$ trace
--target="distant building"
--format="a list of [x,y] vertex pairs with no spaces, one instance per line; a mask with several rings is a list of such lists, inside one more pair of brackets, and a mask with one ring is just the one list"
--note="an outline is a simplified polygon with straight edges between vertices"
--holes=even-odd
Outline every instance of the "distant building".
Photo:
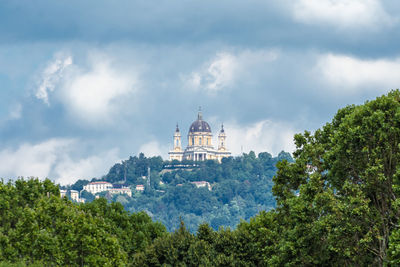
[[79,192],[75,190],[70,190],[70,194],[71,200],[78,202],[80,202],[79,196]]
[[190,183],[193,184],[198,188],[203,187],[207,187],[207,189],[211,191],[212,189],[212,188],[209,182],[205,181],[195,181]]
[[100,192],[107,191],[112,188],[113,188],[113,185],[111,183],[103,181],[100,181],[96,182],[92,182],[84,186],[83,189],[84,190],[92,194],[95,194]]
[[104,181],[99,181],[95,182],[92,182],[84,186],[83,189],[84,190],[92,194],[96,194],[102,192],[107,192],[111,195],[116,194],[126,194],[131,197],[132,193],[131,189],[124,184],[116,184],[114,185],[108,182]]
[[203,120],[201,111],[199,110],[198,116],[197,120],[192,123],[189,129],[188,138],[188,144],[184,151],[182,148],[181,141],[181,136],[180,131],[177,124],[176,129],[174,136],[174,143],[173,150],[169,151],[170,160],[176,160],[180,161],[185,160],[202,161],[210,159],[218,160],[220,162],[222,158],[231,156],[231,152],[227,150],[226,145],[226,136],[225,131],[222,124],[220,132],[218,136],[218,147],[219,148],[215,149],[212,144],[212,134],[211,129],[208,123]]
[[67,192],[67,190],[60,190],[60,198],[62,198],[66,196]]
[[136,185],[136,191],[144,191],[144,185]]
[[129,196],[130,197],[132,197],[132,192],[130,188],[126,187],[124,188],[114,188],[108,189],[108,191],[111,195],[118,194],[125,194]]

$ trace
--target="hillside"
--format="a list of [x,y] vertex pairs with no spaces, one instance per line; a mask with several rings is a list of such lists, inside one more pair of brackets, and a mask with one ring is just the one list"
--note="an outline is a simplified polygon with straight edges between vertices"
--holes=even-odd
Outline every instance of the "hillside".
[[[192,232],[196,230],[201,223],[208,223],[216,230],[221,226],[234,228],[242,219],[247,220],[262,210],[270,210],[275,207],[275,200],[272,194],[272,178],[276,171],[276,165],[278,161],[285,159],[292,161],[290,154],[282,152],[276,157],[272,157],[268,152],[260,153],[256,156],[254,152],[237,157],[224,158],[221,163],[211,160],[200,162],[186,161],[182,162],[174,161],[164,161],[159,157],[146,157],[142,154],[132,157],[121,163],[115,164],[101,180],[116,184],[123,183],[131,188],[134,193],[131,197],[124,195],[111,196],[104,192],[98,194],[112,201],[120,202],[128,212],[144,211],[150,215],[152,219],[163,223],[170,232],[178,227],[181,218]],[[88,181],[81,180],[70,187],[80,191]],[[93,200],[95,196],[83,191],[82,196],[89,200]],[[136,185],[144,184],[146,189],[142,192],[135,191]],[[196,182],[207,182],[207,187],[196,187]],[[150,182],[146,179],[150,172]]]
[[[128,213],[119,202],[108,203],[106,199],[100,198],[88,203],[74,203],[66,198],[60,198],[60,189],[49,180],[19,179],[14,182],[0,183],[0,266],[23,266],[35,264],[39,266],[241,266],[400,266],[399,196],[400,190],[400,91],[397,90],[359,106],[351,105],[339,110],[332,121],[312,134],[308,131],[295,135],[296,150],[293,154],[294,161],[282,160],[289,155],[282,153],[275,159],[267,153],[260,153],[257,158],[254,153],[224,160],[221,164],[206,162],[194,165],[188,162],[179,170],[170,162],[161,169],[143,193],[136,194],[130,199],[123,197],[126,207],[134,200],[135,208],[150,203],[167,206],[163,211],[169,213],[168,209],[191,216],[220,216],[220,209],[227,209],[232,219],[242,212],[236,198],[254,198],[253,203],[262,203],[256,198],[268,185],[259,191],[256,186],[266,184],[271,166],[276,166],[277,171],[273,179],[272,191],[276,201],[275,208],[269,211],[262,211],[248,221],[241,221],[235,229],[221,227],[216,231],[206,224],[201,224],[194,235],[181,220],[175,232],[168,232],[164,226],[154,221],[144,212]],[[190,186],[190,179],[207,178],[213,186],[212,190]],[[156,159],[141,156],[129,158],[137,167],[148,164]],[[234,188],[238,188],[230,194],[221,194],[221,188]],[[157,179],[174,178],[163,185],[158,184]],[[74,187],[81,186],[89,181],[79,181]],[[207,210],[217,204],[216,212]],[[156,185],[166,192],[157,191]],[[118,164],[111,169],[119,170]],[[182,179],[173,183],[177,176]],[[184,182],[180,187],[177,182]],[[121,195],[116,198],[122,201]]]

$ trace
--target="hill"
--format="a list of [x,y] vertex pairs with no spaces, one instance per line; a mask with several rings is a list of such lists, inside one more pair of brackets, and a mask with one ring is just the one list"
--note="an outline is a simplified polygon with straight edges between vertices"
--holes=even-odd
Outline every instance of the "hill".
[[[216,231],[206,224],[201,224],[195,234],[191,233],[182,220],[178,229],[170,233],[159,223],[153,222],[145,212],[129,214],[119,202],[108,203],[106,199],[100,198],[88,203],[74,203],[65,198],[60,198],[59,188],[48,180],[31,179],[5,183],[0,181],[0,266],[22,266],[36,264],[40,266],[247,266],[400,266],[400,201],[400,91],[397,90],[359,106],[351,105],[339,110],[332,121],[312,134],[308,131],[295,135],[296,150],[293,154],[294,161],[284,160],[287,154],[281,153],[281,160],[262,153],[257,156],[251,153],[216,164],[210,162],[179,164],[168,162],[159,173],[159,178],[180,175],[198,178],[214,169],[216,175],[210,180],[216,186],[224,181],[255,184],[263,179],[272,163],[276,163],[277,171],[273,179],[272,193],[276,200],[275,208],[269,211],[262,211],[248,221],[241,221],[235,229],[221,227]],[[153,183],[137,198],[162,199],[172,207],[184,203],[193,208],[196,203],[190,203],[192,197],[169,202],[167,192],[155,191]],[[188,192],[204,194],[211,192],[189,186],[189,179],[181,177],[187,183],[177,187],[170,181],[171,190],[186,187]],[[152,162],[143,155],[131,158],[133,162]],[[232,175],[231,181],[221,174],[230,170]],[[174,200],[179,193],[171,191],[171,196]],[[216,194],[216,201],[224,201]],[[79,181],[80,185],[89,181]]]
[[[115,164],[101,180],[116,184],[121,183],[130,187],[135,193],[130,197],[123,195],[109,196],[105,192],[98,194],[106,197],[112,201],[118,201],[130,212],[146,211],[154,220],[162,222],[169,231],[176,230],[181,218],[191,231],[195,231],[201,223],[208,223],[216,230],[221,226],[234,228],[242,219],[247,220],[262,210],[272,210],[275,206],[275,200],[272,194],[272,178],[276,172],[276,163],[284,159],[292,161],[290,154],[282,151],[277,157],[273,157],[268,153],[264,152],[257,155],[253,152],[241,156],[225,158],[219,163],[213,160],[199,162],[187,161],[180,162],[176,161],[164,161],[159,157],[146,157],[142,154],[132,157],[121,163]],[[70,187],[76,190],[81,190],[88,181],[81,180]],[[136,185],[145,185],[145,189],[142,193],[136,191]],[[84,191],[83,196],[89,200],[93,200],[94,196]],[[150,174],[150,181],[147,179]]]

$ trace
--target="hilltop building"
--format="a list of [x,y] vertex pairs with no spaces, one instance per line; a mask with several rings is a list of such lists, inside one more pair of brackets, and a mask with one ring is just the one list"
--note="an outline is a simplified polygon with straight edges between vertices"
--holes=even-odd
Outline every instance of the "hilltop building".
[[67,194],[67,190],[60,190],[60,198],[62,198],[66,196]]
[[99,181],[97,182],[93,182],[89,183],[83,187],[83,191],[84,190],[90,193],[95,194],[100,192],[107,191],[112,188],[113,188],[113,185],[111,183],[103,181]]
[[110,193],[111,195],[118,194],[125,194],[129,196],[130,197],[132,196],[132,192],[130,188],[126,186],[117,184],[114,185],[108,182],[102,181],[95,181],[97,182],[93,182],[89,183],[83,187],[83,191],[84,190],[94,195],[95,194],[106,191]]
[[197,120],[192,123],[189,129],[188,136],[188,143],[187,147],[183,151],[182,147],[180,130],[177,124],[176,129],[174,135],[174,145],[173,150],[169,151],[170,160],[176,160],[180,161],[184,160],[203,161],[208,159],[221,161],[222,158],[231,156],[231,152],[227,150],[226,145],[226,134],[222,124],[218,137],[218,147],[219,148],[215,149],[212,144],[212,133],[211,128],[207,122],[203,120],[201,110],[199,110]]
[[129,196],[130,197],[132,197],[132,192],[130,188],[126,187],[121,187],[123,188],[114,188],[108,189],[108,191],[111,195],[118,194],[125,194]]
[[144,189],[144,185],[136,185],[136,191],[139,191],[143,192],[145,188]]
[[75,190],[70,190],[70,195],[71,199],[77,202],[79,202],[79,192]]
[[84,203],[85,201],[85,199],[84,198],[80,198],[79,193],[78,191],[74,190],[70,190],[70,196],[71,200],[72,200],[79,203]]

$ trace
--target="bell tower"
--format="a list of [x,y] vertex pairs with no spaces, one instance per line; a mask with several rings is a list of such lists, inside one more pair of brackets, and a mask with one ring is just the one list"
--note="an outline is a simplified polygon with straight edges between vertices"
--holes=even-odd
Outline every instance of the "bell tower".
[[181,136],[180,131],[177,123],[176,128],[176,130],[174,134],[174,151],[182,151],[181,144]]
[[182,161],[183,153],[182,147],[181,144],[181,136],[178,124],[177,123],[176,128],[174,135],[174,139],[173,150],[169,151],[169,158],[171,161],[174,160]]
[[221,150],[224,151],[226,150],[226,135],[225,133],[223,123],[221,126],[221,130],[218,136],[218,150],[221,151]]

